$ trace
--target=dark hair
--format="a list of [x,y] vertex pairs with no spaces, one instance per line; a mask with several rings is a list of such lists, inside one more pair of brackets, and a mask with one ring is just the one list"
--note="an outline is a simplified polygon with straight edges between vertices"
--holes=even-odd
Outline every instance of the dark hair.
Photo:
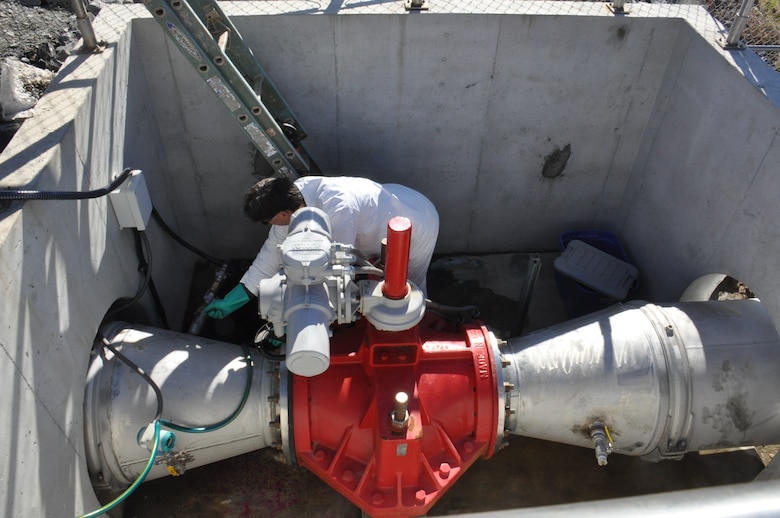
[[289,179],[285,177],[268,177],[258,182],[250,188],[244,196],[244,214],[254,221],[267,222],[280,212],[286,210],[295,211],[305,203],[301,193],[297,186]]

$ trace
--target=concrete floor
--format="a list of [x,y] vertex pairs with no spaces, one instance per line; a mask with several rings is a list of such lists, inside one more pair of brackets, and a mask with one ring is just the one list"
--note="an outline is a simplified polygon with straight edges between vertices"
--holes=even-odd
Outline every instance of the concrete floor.
[[[632,457],[611,455],[607,467],[598,467],[592,450],[517,436],[513,436],[508,447],[499,452],[491,459],[478,461],[433,508],[428,516],[438,516],[540,506],[638,495],[751,481],[763,468],[764,464],[754,449],[710,455],[688,454],[682,460],[651,463]],[[276,517],[360,517],[359,509],[307,470],[293,468],[275,460],[272,450],[262,450],[189,471],[184,476],[151,481],[144,484],[133,494],[124,507],[124,517]],[[442,304],[453,305],[475,304],[480,307],[482,321],[499,336],[507,339],[520,312],[518,302],[528,270],[529,254],[503,254],[488,256],[461,256],[440,258],[432,264],[429,279],[429,297]],[[552,262],[557,253],[540,254],[542,264],[522,332],[528,332],[554,324],[567,318],[553,275]]]
[[[439,516],[550,505],[638,495],[751,481],[761,471],[763,464],[753,449],[714,455],[689,454],[679,462],[652,463],[631,457],[612,455],[606,467],[598,467],[591,450],[515,436],[510,439],[510,445],[491,459],[478,461],[431,510],[428,516]],[[160,479],[144,483],[127,503],[124,517],[273,517],[277,518],[310,517],[361,517],[359,509],[307,470],[293,468],[275,461],[270,450],[263,450],[192,470],[181,477]]]

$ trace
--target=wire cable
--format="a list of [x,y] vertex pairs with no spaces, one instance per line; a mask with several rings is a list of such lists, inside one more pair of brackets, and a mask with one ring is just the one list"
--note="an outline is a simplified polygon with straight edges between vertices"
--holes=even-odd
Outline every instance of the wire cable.
[[157,407],[154,422],[154,439],[149,459],[143,471],[129,487],[115,499],[99,509],[83,515],[80,515],[76,518],[94,518],[106,513],[120,504],[130,496],[140,485],[145,479],[155,462],[160,443],[161,426],[164,425],[175,430],[190,433],[203,433],[217,430],[229,424],[239,415],[245,406],[252,388],[253,374],[253,363],[251,355],[248,349],[244,346],[245,358],[247,365],[247,376],[245,388],[240,404],[232,414],[223,420],[211,425],[194,427],[179,425],[161,418],[163,410],[163,398],[161,390],[154,380],[135,363],[120,352],[109,342],[107,338],[101,335],[101,339],[103,346],[111,351],[114,355],[145,380],[154,391],[157,402]]
[[166,233],[178,243],[185,248],[209,262],[217,265],[221,265],[226,261],[214,257],[204,252],[188,242],[175,232],[171,228],[163,219],[157,210],[153,206],[152,211],[152,216],[155,220]]
[[226,426],[231,422],[236,419],[245,406],[252,388],[253,382],[253,368],[254,364],[251,354],[247,347],[243,347],[244,353],[244,360],[247,365],[247,375],[243,395],[238,407],[234,410],[232,414],[219,422],[207,425],[197,426],[191,426],[179,424],[173,422],[162,418],[163,400],[162,393],[155,381],[136,364],[117,350],[108,340],[103,337],[103,344],[110,350],[123,362],[134,371],[140,375],[150,385],[154,391],[158,402],[155,420],[159,420],[163,425],[174,430],[189,433],[204,433],[214,431]]
[[96,198],[107,195],[121,185],[133,171],[131,168],[126,168],[118,177],[107,186],[102,188],[90,191],[49,191],[27,190],[14,189],[12,190],[0,190],[0,200],[79,200]]
[[466,322],[478,318],[480,313],[478,306],[474,305],[470,305],[457,307],[444,305],[435,302],[430,299],[425,299],[426,307],[429,311],[445,319],[454,319],[459,322]]
[[238,406],[231,415],[220,421],[209,425],[199,426],[190,426],[178,424],[164,419],[161,420],[162,424],[171,429],[187,433],[205,433],[215,431],[226,426],[236,419],[243,410],[246,404],[253,385],[253,362],[251,352],[244,346],[244,360],[247,364],[247,374],[245,386],[241,401]]
[[147,240],[146,247],[147,251],[145,254],[142,239],[146,234],[142,231],[136,230],[134,234],[136,248],[136,252],[139,262],[139,270],[145,272],[149,270],[149,275],[148,288],[159,317],[165,329],[170,329],[170,325],[163,304],[152,275],[151,271],[152,249]]
[[157,421],[162,418],[163,408],[163,396],[159,387],[153,379],[135,363],[119,351],[110,343],[106,337],[101,335],[103,346],[108,349],[120,360],[124,363],[132,370],[142,377],[151,387],[155,394],[157,405],[156,412],[154,420]]
[[144,270],[144,277],[140,286],[135,295],[125,303],[111,310],[106,314],[105,319],[108,319],[117,314],[127,309],[135,304],[141,299],[150,283],[152,267],[151,248],[148,238],[143,231],[135,231],[140,234],[140,238],[146,251],[147,256],[149,257],[148,262],[142,260],[139,265],[139,269]]

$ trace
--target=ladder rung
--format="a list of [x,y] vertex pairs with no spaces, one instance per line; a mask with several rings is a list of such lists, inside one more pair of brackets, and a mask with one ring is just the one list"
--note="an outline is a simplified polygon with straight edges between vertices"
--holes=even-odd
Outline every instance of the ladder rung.
[[[275,171],[280,175],[293,177],[312,172],[312,166],[307,154],[299,142],[306,134],[285,102],[231,22],[214,1],[201,0],[144,0],[146,7],[206,83],[223,102],[232,115]],[[294,143],[284,131],[290,127],[294,128]]]

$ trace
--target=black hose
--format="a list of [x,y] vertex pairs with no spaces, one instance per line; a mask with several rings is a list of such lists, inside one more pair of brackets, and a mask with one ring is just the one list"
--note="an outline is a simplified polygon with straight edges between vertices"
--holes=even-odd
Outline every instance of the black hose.
[[257,349],[264,358],[270,361],[276,362],[280,362],[285,361],[286,355],[283,353],[277,353],[273,350],[279,350],[279,347],[266,340],[261,342],[257,342],[256,345]]
[[77,200],[98,198],[106,195],[113,191],[125,181],[133,171],[131,168],[126,168],[116,179],[107,186],[100,189],[89,191],[46,191],[24,190],[12,189],[14,190],[4,190],[0,189],[0,200]]
[[[89,191],[46,191],[13,189],[5,190],[0,189],[0,201],[25,200],[78,200],[98,198],[106,195],[117,189],[131,174],[134,170],[126,167],[121,174],[107,186],[100,189]],[[151,277],[151,248],[146,237],[143,233],[136,233],[138,254],[140,262],[139,268],[145,275],[144,282],[136,295],[127,303],[112,311],[112,315],[131,306],[139,300],[148,287],[151,291],[160,317],[165,327],[170,328],[158,293]],[[171,236],[175,241],[202,258],[212,263],[220,265],[225,262],[215,258],[198,249],[183,239],[171,229],[153,206],[152,215],[163,230]],[[143,252],[138,243],[139,235],[143,237],[144,242],[149,258],[149,263],[145,260]]]
[[226,261],[214,257],[204,252],[192,245],[172,230],[162,218],[154,206],[152,209],[152,216],[164,231],[178,243],[187,249],[211,263],[217,265],[221,265]]
[[151,377],[136,364],[117,350],[108,340],[108,339],[101,335],[101,339],[104,347],[108,348],[112,353],[147,382],[154,391],[157,403],[157,409],[154,421],[160,420],[163,412],[163,397],[160,389]]
[[265,323],[256,334],[255,339],[255,345],[260,354],[266,359],[275,362],[281,362],[285,360],[286,355],[282,353],[273,352],[280,349],[280,345],[275,344],[271,341],[272,331],[272,325],[269,323]]
[[[47,191],[12,189],[0,190],[0,201],[27,200],[78,200],[98,198],[109,194],[121,185],[130,175],[134,170],[127,167],[118,177],[107,186],[100,189],[89,191]],[[152,215],[165,232],[184,247],[208,261],[218,265],[225,262],[203,252],[187,242],[175,233],[164,221],[153,206]]]
[[154,421],[158,421],[163,425],[174,430],[189,433],[207,433],[217,430],[226,426],[236,419],[243,410],[247,402],[253,386],[253,360],[250,351],[244,346],[244,360],[247,365],[247,375],[244,389],[241,400],[236,408],[229,416],[219,422],[207,425],[190,426],[178,424],[164,419],[162,419],[163,407],[163,396],[159,387],[153,379],[139,366],[121,353],[101,334],[100,337],[104,347],[108,348],[112,353],[147,382],[154,391],[157,402],[157,408]]
[[478,307],[474,305],[470,305],[457,307],[444,305],[435,302],[429,299],[425,300],[427,310],[445,319],[453,319],[461,323],[473,320],[479,317],[480,311]]
[[[149,269],[149,275],[148,288],[154,302],[158,314],[165,329],[170,329],[170,327],[162,301],[151,273],[152,250],[147,240],[147,252],[145,253],[142,246],[143,242],[142,236],[146,237],[143,231],[135,230],[134,237],[135,235],[136,252],[139,262],[138,270],[146,273]],[[148,254],[149,260],[146,259],[146,254]]]
[[138,302],[144,294],[151,281],[151,247],[149,243],[148,238],[145,233],[141,231],[137,231],[137,236],[140,237],[141,241],[146,249],[150,260],[147,262],[142,258],[140,259],[139,270],[143,271],[144,275],[142,283],[134,297],[120,306],[109,311],[104,318],[107,319],[116,314],[124,310],[129,308]]

